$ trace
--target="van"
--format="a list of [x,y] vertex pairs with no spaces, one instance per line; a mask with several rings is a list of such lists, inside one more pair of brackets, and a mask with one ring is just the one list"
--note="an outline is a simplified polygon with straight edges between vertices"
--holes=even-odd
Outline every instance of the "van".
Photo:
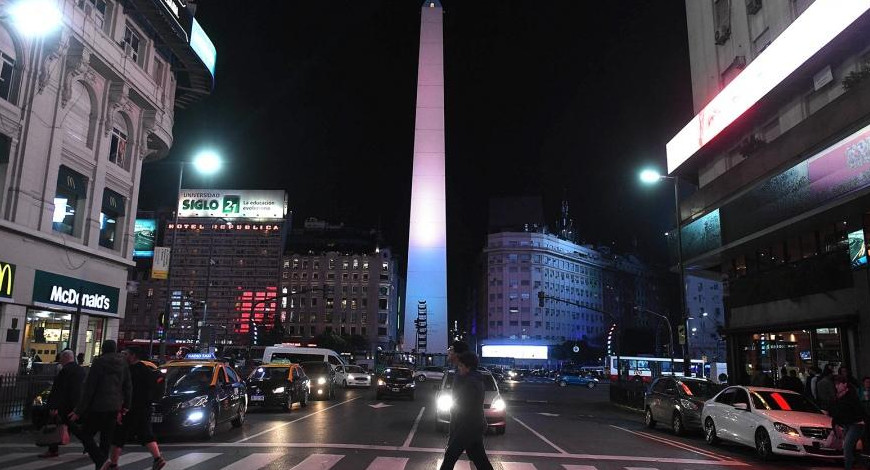
[[293,363],[310,362],[317,361],[328,362],[333,368],[339,365],[347,365],[339,354],[332,350],[323,348],[315,348],[283,345],[279,344],[272,346],[265,347],[263,358],[263,363],[266,364],[276,361],[289,361]]

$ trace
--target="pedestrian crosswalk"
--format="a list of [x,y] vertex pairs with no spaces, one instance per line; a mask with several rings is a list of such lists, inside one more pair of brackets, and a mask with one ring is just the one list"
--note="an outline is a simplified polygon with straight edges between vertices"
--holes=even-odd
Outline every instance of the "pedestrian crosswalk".
[[[429,453],[416,453],[410,456],[381,456],[368,453],[353,453],[349,455],[338,453],[302,453],[295,450],[286,450],[282,452],[270,448],[267,452],[247,453],[238,449],[210,448],[206,451],[186,451],[173,449],[163,452],[168,465],[163,470],[247,470],[270,469],[311,470],[399,470],[438,469],[442,462],[440,455]],[[491,456],[494,468],[505,470],[699,470],[722,470],[729,467],[728,463],[711,461],[698,465],[684,465],[672,464],[656,466],[642,465],[630,465],[613,461],[593,465],[586,463],[566,463],[551,459],[540,459],[535,462],[525,462],[521,459],[508,456]],[[57,458],[46,460],[37,458],[35,453],[9,453],[1,457],[3,470],[93,470],[94,466],[86,455],[79,452],[67,451]],[[151,468],[152,461],[150,453],[140,451],[124,453],[119,462],[120,470],[147,470]],[[466,460],[459,460],[454,468],[458,470],[472,470],[473,466]]]

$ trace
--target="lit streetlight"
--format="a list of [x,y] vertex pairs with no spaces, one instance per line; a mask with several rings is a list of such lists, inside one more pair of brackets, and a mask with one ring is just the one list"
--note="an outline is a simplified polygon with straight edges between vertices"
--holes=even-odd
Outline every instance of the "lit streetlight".
[[204,175],[212,175],[218,172],[222,166],[222,161],[218,153],[213,150],[203,150],[196,154],[193,159],[192,163],[198,172]]
[[25,36],[30,37],[42,37],[47,35],[60,28],[63,18],[62,14],[58,8],[56,0],[20,0],[10,6],[8,10],[8,17],[19,31]]
[[658,182],[664,177],[657,170],[651,169],[645,169],[640,172],[639,178],[642,182],[646,184],[653,184]]

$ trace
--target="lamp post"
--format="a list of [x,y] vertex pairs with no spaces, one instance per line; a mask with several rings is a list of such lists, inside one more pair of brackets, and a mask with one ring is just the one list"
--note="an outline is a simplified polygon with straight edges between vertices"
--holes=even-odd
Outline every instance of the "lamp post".
[[5,14],[0,15],[0,19],[10,19],[19,31],[24,35],[28,37],[39,38],[43,37],[53,32],[61,27],[63,20],[63,16],[60,10],[58,9],[56,0],[21,0],[9,6]]
[[166,323],[165,328],[165,333],[161,339],[160,346],[160,352],[161,358],[165,356],[173,319],[171,312],[172,300],[172,269],[176,255],[176,243],[178,231],[180,196],[182,188],[185,164],[193,164],[194,168],[198,173],[206,175],[211,175],[220,170],[222,163],[218,154],[212,150],[203,150],[196,154],[191,161],[179,161],[179,167],[178,180],[176,195],[176,207],[174,213],[174,224],[172,240],[170,244],[170,255],[167,270],[167,285],[165,312]]
[[686,331],[685,338],[683,342],[683,356],[684,374],[686,377],[691,376],[691,360],[689,352],[688,317],[688,313],[686,309],[686,286],[685,271],[682,256],[681,224],[680,207],[680,182],[679,177],[664,175],[653,169],[644,169],[639,176],[641,181],[646,184],[655,184],[663,180],[669,180],[673,182],[674,188],[674,194],[677,248],[677,260],[679,273],[680,291],[680,309],[682,320],[682,324]]

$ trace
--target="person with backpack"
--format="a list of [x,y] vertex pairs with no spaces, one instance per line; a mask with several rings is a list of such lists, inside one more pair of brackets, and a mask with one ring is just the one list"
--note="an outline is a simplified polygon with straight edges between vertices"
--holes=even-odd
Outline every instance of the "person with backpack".
[[131,407],[123,417],[121,424],[114,437],[108,459],[101,470],[114,470],[118,468],[118,462],[126,442],[134,439],[147,449],[153,457],[152,470],[160,470],[166,465],[166,461],[162,456],[152,429],[151,418],[151,407],[152,403],[159,400],[165,392],[165,378],[155,364],[142,360],[143,354],[139,348],[133,347],[128,347],[123,352],[129,366],[133,389]]

